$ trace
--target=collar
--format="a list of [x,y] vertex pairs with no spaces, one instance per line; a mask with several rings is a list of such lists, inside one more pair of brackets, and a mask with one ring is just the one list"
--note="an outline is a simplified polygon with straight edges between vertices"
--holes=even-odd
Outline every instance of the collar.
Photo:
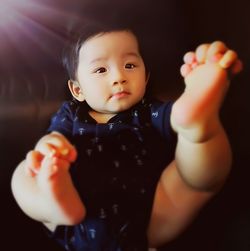
[[[140,112],[146,107],[148,103],[145,97],[142,100],[132,107],[130,109],[120,112],[110,119],[107,123],[130,123],[138,119]],[[78,104],[78,110],[77,108],[76,114],[80,121],[86,123],[97,124],[97,122],[89,115],[90,107],[87,103],[86,101],[82,102],[76,101]]]

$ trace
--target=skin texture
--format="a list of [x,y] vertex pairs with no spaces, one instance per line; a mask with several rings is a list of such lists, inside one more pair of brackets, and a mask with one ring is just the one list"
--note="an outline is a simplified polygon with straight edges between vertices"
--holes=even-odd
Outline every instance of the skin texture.
[[[158,247],[176,237],[190,224],[197,213],[213,195],[217,193],[223,184],[230,170],[231,164],[231,149],[226,135],[219,119],[219,110],[229,85],[228,75],[236,74],[242,70],[242,64],[235,52],[228,49],[224,43],[217,41],[211,44],[200,45],[195,51],[185,54],[184,63],[180,70],[185,82],[186,87],[184,92],[174,103],[171,115],[171,124],[178,137],[175,158],[171,164],[165,168],[159,181],[156,191],[150,222],[148,228],[148,239],[150,247]],[[88,40],[81,47],[76,81],[69,80],[68,85],[73,96],[80,101],[86,100],[91,107],[90,115],[99,123],[105,123],[119,112],[128,109],[140,100],[144,95],[147,83],[144,64],[139,52],[137,41],[134,35],[127,31],[116,31],[97,35]],[[39,140],[34,150],[30,151],[14,172],[12,180],[12,190],[17,202],[24,212],[32,218],[41,221],[52,231],[59,224],[73,225],[84,219],[86,212],[84,205],[74,187],[68,170],[76,158],[77,154],[76,150],[63,135],[53,132]]]

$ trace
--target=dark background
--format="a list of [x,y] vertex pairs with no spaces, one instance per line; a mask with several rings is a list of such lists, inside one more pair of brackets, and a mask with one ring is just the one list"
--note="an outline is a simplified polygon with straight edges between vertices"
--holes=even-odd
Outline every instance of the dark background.
[[[202,211],[191,226],[177,239],[162,249],[165,250],[221,251],[238,250],[250,250],[250,223],[249,172],[250,153],[248,145],[250,141],[249,131],[250,121],[249,95],[250,33],[250,1],[245,0],[231,1],[221,0],[204,1],[192,0],[188,1],[160,0],[128,0],[124,1],[106,0],[71,0],[27,0],[21,1],[17,4],[15,0],[0,0],[0,182],[1,214],[0,225],[1,233],[0,237],[1,245],[8,245],[7,250],[60,250],[54,243],[48,240],[39,224],[26,217],[17,206],[10,192],[10,179],[16,165],[24,158],[27,151],[33,148],[35,143],[44,132],[49,122],[50,115],[56,110],[60,103],[67,95],[66,86],[67,76],[61,66],[60,57],[67,31],[79,18],[85,22],[117,22],[128,23],[136,26],[148,50],[148,54],[151,76],[152,91],[159,97],[165,99],[174,99],[182,92],[184,85],[179,73],[179,68],[182,63],[182,57],[185,52],[193,49],[201,43],[221,40],[237,51],[244,64],[244,71],[232,80],[232,84],[222,108],[221,116],[233,148],[234,162],[230,177],[222,190]],[[18,13],[16,19],[12,19],[11,7]]]

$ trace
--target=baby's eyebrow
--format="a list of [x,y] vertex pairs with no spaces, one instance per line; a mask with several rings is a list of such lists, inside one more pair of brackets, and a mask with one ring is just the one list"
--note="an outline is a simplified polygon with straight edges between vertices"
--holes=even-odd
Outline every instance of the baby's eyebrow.
[[130,56],[134,56],[135,57],[140,58],[139,54],[135,52],[128,52],[124,54],[124,57]]
[[[132,56],[138,58],[140,58],[140,55],[138,53],[134,52],[127,52],[128,53],[124,53],[122,56],[125,58],[126,57]],[[107,59],[107,57],[99,57],[92,59],[89,63],[91,64],[102,61],[106,61]]]
[[106,57],[96,57],[98,58],[94,58],[94,59],[90,61],[90,64],[96,63],[96,62],[108,60],[107,59]]

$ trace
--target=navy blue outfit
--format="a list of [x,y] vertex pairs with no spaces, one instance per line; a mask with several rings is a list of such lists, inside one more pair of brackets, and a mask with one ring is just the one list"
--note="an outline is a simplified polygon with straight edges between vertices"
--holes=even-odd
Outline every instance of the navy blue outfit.
[[70,169],[73,181],[87,210],[86,218],[80,224],[73,226],[59,226],[51,235],[68,250],[77,251],[143,251],[148,249],[146,233],[152,208],[155,190],[161,174],[165,167],[173,160],[176,143],[176,136],[173,132],[170,125],[170,114],[172,106],[171,102],[164,103],[159,101],[143,99],[140,103],[128,110],[120,113],[113,117],[106,124],[99,124],[88,114],[89,108],[86,102],[81,103],[76,100],[65,102],[52,119],[49,131],[58,131],[64,135],[75,145],[78,152],[78,158]]

